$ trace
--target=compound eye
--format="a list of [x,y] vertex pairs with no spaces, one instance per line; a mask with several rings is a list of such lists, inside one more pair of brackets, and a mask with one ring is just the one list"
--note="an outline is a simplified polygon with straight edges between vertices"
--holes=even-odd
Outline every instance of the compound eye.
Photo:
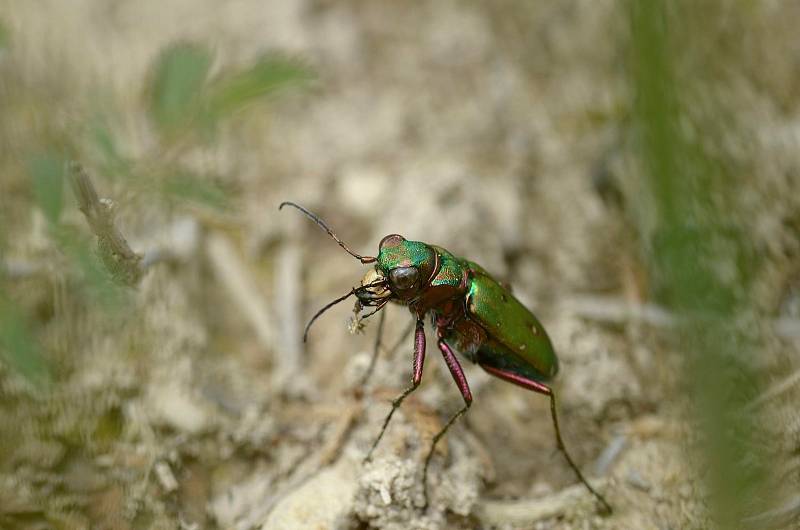
[[416,283],[418,276],[418,268],[411,266],[407,267],[400,267],[390,270],[389,277],[392,286],[400,290],[406,290],[412,288]]
[[405,238],[398,234],[391,234],[386,236],[380,241],[379,246],[379,250],[387,248],[395,247],[401,245],[405,240],[406,242]]

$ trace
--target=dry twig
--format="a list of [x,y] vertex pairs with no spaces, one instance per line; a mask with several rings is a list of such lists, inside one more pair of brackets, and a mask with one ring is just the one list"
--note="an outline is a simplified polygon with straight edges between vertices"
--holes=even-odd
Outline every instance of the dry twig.
[[9,259],[4,262],[0,262],[0,273],[2,273],[8,278],[13,280],[18,279],[23,279],[40,275],[46,273],[46,267],[44,264],[30,261],[11,259]]
[[772,510],[747,518],[742,521],[748,528],[785,528],[793,522],[800,520],[800,496],[795,496],[779,508]]
[[[628,301],[618,297],[608,296],[574,295],[565,298],[560,302],[561,307],[583,318],[614,324],[623,324],[631,322],[641,322],[655,327],[666,328],[675,326],[681,321],[679,316],[658,305],[650,303],[641,304]],[[776,335],[784,339],[800,339],[800,320],[784,317],[773,320],[771,324]]]
[[[556,517],[564,514],[575,502],[586,495],[582,484],[576,484],[546,497],[534,499],[523,499],[511,501],[491,500],[483,500],[476,507],[476,515],[485,526],[529,526],[539,521]],[[601,481],[597,485],[602,488],[605,484]]]
[[115,215],[113,200],[100,198],[88,174],[78,162],[70,162],[68,171],[69,179],[80,209],[98,240],[98,248],[100,256],[104,263],[115,279],[130,286],[136,285],[143,275],[142,256],[131,249],[126,240],[116,226],[114,220]]
[[302,329],[300,304],[302,288],[301,283],[302,257],[300,247],[292,241],[287,241],[280,250],[276,263],[275,286],[275,303],[280,333],[280,347],[281,355],[276,358],[276,365],[273,380],[275,384],[282,385],[286,382],[293,380],[301,370],[301,358],[303,349],[302,338]]
[[231,241],[223,235],[218,233],[213,233],[208,236],[207,243],[207,255],[214,272],[226,288],[226,291],[240,308],[243,315],[251,325],[262,347],[271,351],[275,345],[275,331],[273,325],[275,320],[265,299],[261,295],[257,283],[240,259]]
[[790,390],[791,388],[800,383],[800,369],[778,383],[773,385],[755,399],[746,405],[744,409],[747,412],[751,412],[770,401],[775,399]]
[[608,443],[606,447],[594,463],[594,467],[595,475],[600,476],[605,475],[619,456],[624,450],[628,444],[628,436],[624,433],[616,436]]

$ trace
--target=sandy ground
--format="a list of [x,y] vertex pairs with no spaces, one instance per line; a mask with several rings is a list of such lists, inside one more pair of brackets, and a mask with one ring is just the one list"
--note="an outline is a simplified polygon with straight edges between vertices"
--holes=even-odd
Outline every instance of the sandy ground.
[[[533,528],[684,529],[709,527],[702,475],[681,382],[683,356],[662,313],[631,313],[649,301],[647,273],[632,212],[639,208],[636,169],[625,131],[631,103],[624,72],[626,13],[617,2],[373,2],[201,0],[4,2],[0,10],[12,47],[0,54],[4,89],[2,203],[9,260],[47,265],[15,281],[11,294],[30,314],[56,376],[49,390],[41,394],[0,362],[0,528],[416,529]],[[361,463],[390,406],[409,379],[411,339],[390,351],[410,319],[406,309],[390,306],[381,354],[370,382],[359,385],[374,345],[377,320],[368,321],[363,334],[348,334],[349,302],[325,314],[302,344],[302,327],[317,308],[356,285],[366,270],[295,211],[277,211],[281,200],[294,200],[321,214],[354,249],[373,254],[382,236],[393,232],[435,244],[478,262],[503,281],[542,319],[560,355],[558,380],[564,435],[574,457],[616,510],[603,517],[556,450],[546,399],[499,381],[465,362],[475,405],[440,445],[430,468],[431,505],[423,510],[421,469],[430,438],[462,403],[435,349],[431,347],[422,386],[397,413],[372,462]],[[798,523],[800,416],[796,412],[800,303],[800,161],[796,65],[763,62],[775,46],[798,63],[790,6],[774,2],[753,7],[747,16],[723,7],[711,28],[724,36],[741,31],[745,55],[732,84],[720,92],[740,107],[749,142],[731,147],[741,214],[764,261],[754,283],[754,306],[765,336],[758,363],[769,391],[759,403],[781,480],[774,492],[775,512],[753,524],[787,528]],[[225,211],[160,200],[99,168],[94,123],[105,122],[136,169],[167,157],[147,121],[142,94],[160,50],[177,41],[200,42],[215,50],[212,73],[249,64],[261,53],[277,49],[306,63],[317,75],[311,86],[250,107],[206,143],[182,151],[172,162],[208,174],[235,198]],[[138,253],[169,253],[170,259],[153,265],[113,311],[84,296],[64,270],[40,212],[32,207],[21,153],[69,136],[102,195],[116,200],[118,226]],[[88,236],[89,228],[71,200],[64,206],[63,223]]]

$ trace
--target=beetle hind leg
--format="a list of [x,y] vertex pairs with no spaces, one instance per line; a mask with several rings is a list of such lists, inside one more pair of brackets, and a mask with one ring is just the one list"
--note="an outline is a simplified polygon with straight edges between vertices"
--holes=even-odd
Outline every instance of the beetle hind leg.
[[496,367],[488,363],[487,359],[483,358],[478,361],[481,367],[492,375],[532,391],[549,396],[550,402],[551,418],[553,424],[558,448],[562,453],[579,480],[600,503],[602,507],[603,512],[608,514],[612,513],[612,509],[610,505],[602,495],[593,488],[585,478],[567,450],[561,435],[557,411],[556,396],[552,389],[546,384],[521,374],[508,370]]

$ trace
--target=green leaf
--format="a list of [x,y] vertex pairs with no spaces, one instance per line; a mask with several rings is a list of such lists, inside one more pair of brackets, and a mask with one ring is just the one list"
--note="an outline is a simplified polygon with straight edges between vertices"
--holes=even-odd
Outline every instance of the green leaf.
[[207,105],[210,119],[215,121],[242,109],[248,105],[277,91],[288,87],[302,85],[314,79],[314,74],[310,69],[295,60],[273,54],[262,56],[253,66],[243,71],[222,77],[213,83],[209,90],[209,99]]
[[5,360],[13,370],[17,372],[30,381],[39,384],[48,383],[49,377],[47,365],[42,357],[37,343],[30,331],[26,316],[8,299],[0,294],[0,358]]
[[117,142],[110,126],[101,118],[96,118],[91,122],[90,131],[90,137],[98,151],[102,161],[102,169],[101,174],[115,178],[119,176],[129,178],[131,174],[130,162],[123,156],[118,147]]
[[102,249],[92,250],[89,245],[70,230],[60,226],[53,234],[62,251],[72,262],[80,272],[83,280],[82,287],[93,305],[100,305],[110,314],[117,313],[129,303],[128,296],[124,287],[114,280],[113,272],[102,262]]
[[63,206],[64,160],[52,154],[47,153],[36,155],[29,160],[28,169],[33,181],[33,188],[37,203],[49,221],[54,224],[58,222]]
[[0,20],[0,51],[1,51],[9,47],[10,41],[10,33],[6,26],[2,20]]
[[93,140],[103,157],[105,162],[111,165],[115,165],[119,163],[121,159],[116,144],[115,140],[109,128],[103,123],[98,120],[92,124],[91,131],[91,135]]
[[195,44],[180,43],[170,47],[163,51],[156,64],[150,91],[150,110],[152,117],[163,132],[171,132],[178,128],[185,126],[195,118],[197,113],[197,101],[207,77],[211,62],[211,55],[207,50]]
[[167,195],[183,201],[187,201],[199,203],[219,210],[224,209],[228,206],[229,198],[225,190],[210,180],[188,173],[179,173],[163,179],[163,192]]

